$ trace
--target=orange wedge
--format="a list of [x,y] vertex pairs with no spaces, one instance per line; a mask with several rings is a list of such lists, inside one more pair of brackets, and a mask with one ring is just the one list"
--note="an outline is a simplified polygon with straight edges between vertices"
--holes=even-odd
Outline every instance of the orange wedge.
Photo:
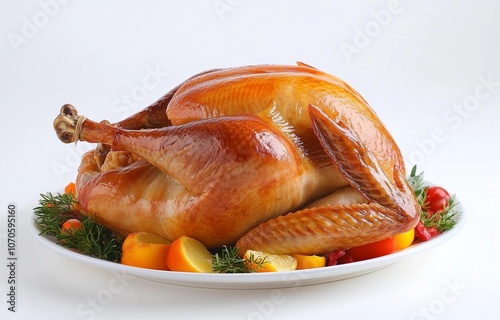
[[297,260],[297,270],[325,267],[326,263],[326,259],[324,256],[308,255],[303,255],[295,254],[291,256]]
[[145,268],[163,270],[168,270],[165,258],[170,246],[170,241],[163,238],[147,232],[138,232],[129,234],[122,245],[122,252],[121,263],[126,265]]
[[193,238],[187,236],[183,236],[172,242],[166,258],[166,262],[169,269],[173,271],[194,272],[210,273],[213,272],[212,261],[212,255],[204,245],[199,241]]
[[[289,271],[297,269],[297,260],[289,255],[277,255],[251,250],[247,250],[244,257],[250,263],[250,267],[257,272],[270,272]],[[256,263],[262,262],[264,258],[265,260],[263,264],[262,263],[262,268],[259,268]]]
[[396,244],[396,250],[400,250],[404,249],[408,247],[413,243],[414,239],[415,233],[414,229],[410,229],[409,231],[399,234],[395,236]]

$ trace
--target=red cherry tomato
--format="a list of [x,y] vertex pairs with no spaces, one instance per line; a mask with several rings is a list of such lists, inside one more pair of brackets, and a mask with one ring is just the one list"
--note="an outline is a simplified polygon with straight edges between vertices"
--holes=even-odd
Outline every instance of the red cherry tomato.
[[396,250],[397,243],[395,238],[393,237],[379,241],[356,247],[346,250],[346,255],[348,255],[354,259],[354,261],[358,261],[370,259],[377,257],[386,255],[391,253]]
[[449,193],[443,188],[438,186],[430,186],[427,190],[426,196],[427,208],[427,212],[431,214],[442,211],[449,205],[450,197]]

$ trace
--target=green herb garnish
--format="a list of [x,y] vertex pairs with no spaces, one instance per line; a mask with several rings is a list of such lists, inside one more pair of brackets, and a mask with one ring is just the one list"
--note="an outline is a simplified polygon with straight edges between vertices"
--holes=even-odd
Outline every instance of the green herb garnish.
[[420,220],[426,228],[436,228],[440,233],[452,229],[456,223],[456,216],[460,214],[456,207],[458,204],[455,195],[451,196],[449,200],[448,205],[443,208],[443,210],[436,212],[430,212],[427,197],[429,186],[424,183],[424,172],[416,174],[417,167],[415,165],[412,169],[410,174],[407,180],[414,191],[416,197],[421,209],[420,212]]
[[[40,231],[40,235],[54,236],[59,244],[68,248],[75,249],[84,254],[94,257],[115,262],[120,262],[121,256],[121,247],[122,241],[110,230],[96,222],[95,217],[85,216],[75,209],[77,202],[72,194],[58,194],[54,195],[50,192],[45,194],[41,194],[38,207],[34,208],[35,218],[35,222]],[[64,232],[61,231],[62,224],[67,220],[73,218],[81,221],[81,225],[78,229]]]
[[417,166],[415,165],[412,169],[410,174],[407,178],[407,180],[414,192],[418,202],[421,208],[425,207],[426,201],[427,187],[424,182],[424,172],[419,173],[418,175],[416,174]]
[[433,213],[429,213],[423,209],[421,212],[421,220],[424,226],[428,228],[436,228],[440,232],[451,230],[456,224],[456,216],[460,213],[456,208],[458,203],[456,202],[455,195],[450,198],[448,206],[441,211]]
[[267,257],[256,257],[252,253],[248,261],[246,258],[241,258],[238,254],[238,247],[231,247],[223,246],[222,251],[213,255],[212,263],[214,272],[219,273],[252,273],[259,269],[264,268],[264,266],[267,262]]
[[74,205],[76,204],[76,200],[72,194],[58,194],[54,195],[49,192],[48,193],[40,195],[39,206],[34,208],[35,218],[35,222],[40,231],[41,235],[57,236],[61,231],[62,224],[68,219],[75,218],[80,220],[82,216],[78,211],[74,210]]

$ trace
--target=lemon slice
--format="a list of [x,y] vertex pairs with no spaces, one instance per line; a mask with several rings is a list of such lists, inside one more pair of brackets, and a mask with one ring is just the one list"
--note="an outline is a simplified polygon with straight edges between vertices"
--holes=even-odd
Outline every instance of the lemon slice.
[[[247,250],[245,254],[245,258],[250,264],[250,268],[254,269],[257,272],[270,272],[291,271],[297,269],[297,260],[289,255],[276,255],[258,251],[251,250]],[[265,260],[260,269],[255,262],[259,263],[263,261],[264,258]]]
[[404,249],[408,247],[413,243],[415,235],[414,229],[410,229],[409,231],[399,234],[395,236],[396,244],[396,250],[400,250]]

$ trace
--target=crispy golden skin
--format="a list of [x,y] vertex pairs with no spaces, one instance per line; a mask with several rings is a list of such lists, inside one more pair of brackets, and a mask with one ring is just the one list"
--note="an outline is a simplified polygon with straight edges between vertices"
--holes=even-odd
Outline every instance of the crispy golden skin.
[[100,143],[96,151],[84,155],[77,181],[78,199],[83,209],[90,214],[96,214],[100,222],[121,233],[148,231],[172,240],[183,235],[194,237],[209,247],[236,244],[242,252],[251,249],[280,254],[291,253],[318,254],[359,245],[383,239],[414,227],[418,221],[419,208],[413,192],[406,181],[403,159],[392,137],[373,111],[359,94],[340,79],[303,64],[296,66],[251,66],[209,71],[193,77],[174,89],[154,104],[133,116],[115,124],[97,123],[79,116],[72,106],[66,104],[53,125],[64,143],[78,140]]

